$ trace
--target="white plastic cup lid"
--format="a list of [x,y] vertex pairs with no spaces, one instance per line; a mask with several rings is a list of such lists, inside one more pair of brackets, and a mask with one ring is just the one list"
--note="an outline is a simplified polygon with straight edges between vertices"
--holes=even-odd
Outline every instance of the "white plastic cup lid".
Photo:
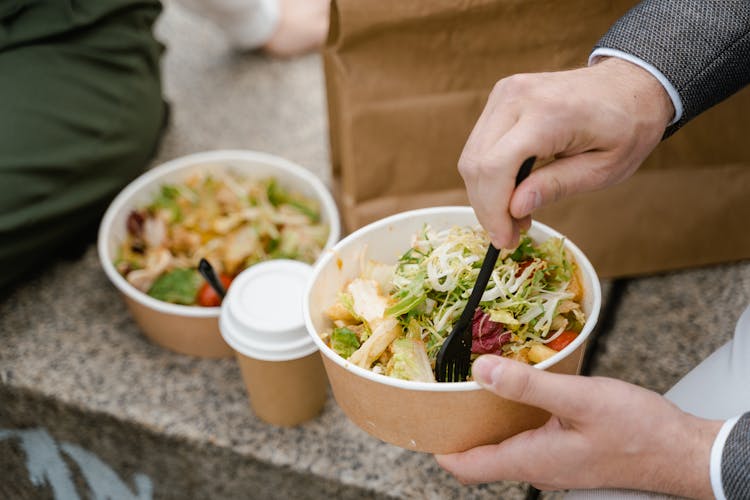
[[305,330],[303,311],[304,294],[312,274],[312,266],[298,261],[281,259],[263,262],[252,266],[242,272],[234,279],[222,304],[219,325],[224,340],[236,351],[246,356],[267,361],[279,361],[297,359],[312,353],[318,349]]

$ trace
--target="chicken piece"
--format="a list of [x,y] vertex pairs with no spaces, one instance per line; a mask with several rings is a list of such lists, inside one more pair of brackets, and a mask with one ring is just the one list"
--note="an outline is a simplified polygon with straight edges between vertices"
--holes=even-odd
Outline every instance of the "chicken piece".
[[247,226],[243,226],[228,235],[225,242],[223,261],[226,271],[230,274],[234,274],[246,258],[257,251],[259,243],[257,233],[251,228]]
[[306,226],[310,224],[310,217],[307,215],[287,205],[278,206],[278,211],[272,215],[272,220],[275,224],[289,226]]
[[126,277],[127,281],[141,291],[145,293],[150,289],[154,282],[170,265],[173,259],[172,255],[169,250],[162,248],[158,248],[148,252],[146,259],[146,267],[142,269],[131,271]]
[[[222,186],[215,192],[215,198],[217,202],[221,205],[225,207],[234,208],[238,203],[238,199],[240,196],[233,190],[227,186]],[[226,183],[226,176],[224,178],[224,179]]]
[[142,236],[144,241],[150,248],[156,248],[163,245],[167,236],[167,228],[165,223],[161,218],[155,217],[147,217],[143,223]]
[[557,331],[566,328],[568,324],[568,320],[562,315],[559,315],[554,317],[550,325],[550,331]]
[[568,286],[567,291],[573,294],[572,300],[576,302],[581,302],[583,297],[583,284],[581,283],[578,269],[574,269],[572,275],[571,280]]
[[[393,288],[392,280],[396,265],[383,264],[375,261],[365,259],[363,255],[360,258],[360,268],[362,271],[362,277],[376,281],[382,290],[389,294]],[[325,241],[324,239],[320,246],[324,245]]]
[[326,316],[333,321],[342,321],[346,323],[351,323],[355,321],[355,319],[347,308],[343,304],[336,302],[330,307],[325,311]]
[[260,208],[256,207],[249,207],[242,209],[239,213],[243,220],[244,221],[254,221],[260,218],[262,213]]
[[532,363],[536,364],[541,362],[557,354],[559,352],[545,345],[541,344],[534,344],[529,348],[528,355],[528,360]]
[[221,217],[216,217],[213,222],[213,226],[212,228],[216,233],[221,234],[226,234],[237,227],[244,220],[241,213],[233,213],[226,216]]
[[572,300],[564,300],[559,303],[557,310],[557,314],[564,314],[569,312],[577,308],[578,308],[578,304]]
[[524,348],[517,352],[505,355],[510,359],[524,363],[529,364],[529,357],[528,359],[529,348]]
[[180,225],[177,225],[172,228],[171,241],[170,247],[174,249],[178,253],[193,253],[201,244],[201,236],[197,233],[191,231]]
[[388,298],[380,294],[379,284],[374,280],[356,279],[349,283],[347,290],[351,295],[353,299],[353,307],[355,314],[366,321],[374,331],[374,327],[371,323],[385,316],[385,311],[390,304]]
[[388,347],[401,333],[401,329],[397,320],[392,317],[388,317],[379,321],[375,321],[370,324],[372,331],[370,337],[347,359],[352,363],[365,369],[369,369],[373,362],[381,356]]

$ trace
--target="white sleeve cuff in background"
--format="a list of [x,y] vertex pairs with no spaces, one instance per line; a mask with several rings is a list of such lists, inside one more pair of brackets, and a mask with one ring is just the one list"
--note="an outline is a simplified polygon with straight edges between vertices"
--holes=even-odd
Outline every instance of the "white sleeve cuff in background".
[[269,40],[278,27],[280,15],[279,0],[179,0],[179,3],[194,13],[210,21],[223,32],[232,47],[247,50],[260,48]]
[[710,458],[710,477],[712,489],[716,500],[727,500],[724,492],[721,473],[722,455],[725,443],[728,436],[739,418],[738,416],[725,421],[715,439],[711,449]]
[[676,89],[663,73],[651,64],[631,54],[616,49],[604,48],[596,48],[591,54],[588,61],[589,67],[593,64],[601,57],[614,57],[628,61],[638,66],[647,71],[659,81],[666,91],[672,102],[674,107],[675,113],[673,118],[667,126],[671,125],[679,121],[683,113],[683,105],[680,97]]

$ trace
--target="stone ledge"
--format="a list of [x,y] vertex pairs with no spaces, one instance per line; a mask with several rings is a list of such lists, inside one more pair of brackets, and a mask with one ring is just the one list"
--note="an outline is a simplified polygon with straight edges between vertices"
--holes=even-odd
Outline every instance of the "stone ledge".
[[[407,498],[523,498],[524,487],[510,483],[465,488],[438,467],[431,455],[406,451],[376,440],[353,425],[330,398],[321,416],[299,427],[287,429],[267,425],[252,416],[235,360],[202,360],[174,354],[149,343],[137,329],[114,288],[108,285],[92,247],[79,262],[60,262],[13,293],[5,302],[0,303],[0,328],[4,333],[4,347],[0,353],[1,401],[0,419],[5,429],[44,428],[57,439],[75,444],[113,461],[116,454],[126,476],[139,472],[152,474],[154,495],[160,498],[182,483],[192,485],[190,474],[172,476],[171,461],[185,449],[201,449],[202,465],[211,469],[261,470],[271,484],[289,474],[305,479],[305,488],[339,488],[339,492]],[[214,484],[211,498],[222,498],[222,475],[207,474],[204,481]],[[249,478],[236,487],[251,492],[257,487]],[[188,461],[173,466],[184,470],[200,465]],[[117,456],[110,441],[127,445]],[[76,294],[64,294],[62,290],[77,290]],[[280,489],[277,498],[289,498]],[[153,454],[139,451],[153,448]]]

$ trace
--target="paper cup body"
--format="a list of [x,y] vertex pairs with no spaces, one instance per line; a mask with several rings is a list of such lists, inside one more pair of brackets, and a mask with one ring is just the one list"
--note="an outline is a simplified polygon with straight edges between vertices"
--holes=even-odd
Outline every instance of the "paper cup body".
[[251,408],[257,417],[268,423],[280,426],[294,426],[305,422],[320,414],[327,397],[327,378],[318,352],[291,361],[265,361],[246,356],[237,352],[237,359],[248,394]]
[[276,260],[258,264],[242,272],[234,281],[222,305],[219,324],[222,336],[235,352],[254,413],[265,422],[281,426],[294,426],[312,418],[322,410],[327,395],[327,380],[317,347],[306,332],[302,312],[302,300],[311,272],[310,265],[290,260]]
[[[332,326],[323,312],[334,303],[338,294],[348,282],[359,275],[361,253],[365,251],[366,258],[392,265],[408,249],[414,235],[427,223],[437,230],[457,225],[477,225],[477,220],[471,207],[436,207],[402,213],[373,223],[350,234],[324,255],[314,269],[304,307],[308,332],[320,349],[335,399],[350,419],[362,429],[386,442],[408,449],[432,453],[450,453],[462,451],[481,445],[497,443],[508,437],[543,424],[549,415],[542,410],[503,399],[483,389],[475,382],[447,383],[430,383],[406,381],[381,375],[354,365],[339,356],[321,340],[320,334]],[[588,337],[597,322],[601,301],[601,292],[598,277],[585,255],[571,242],[566,240],[566,246],[578,265],[584,288],[583,310],[588,318],[583,331],[571,344],[554,356],[534,366],[554,372],[572,374],[578,373]],[[537,243],[561,234],[535,221],[528,233]]]

